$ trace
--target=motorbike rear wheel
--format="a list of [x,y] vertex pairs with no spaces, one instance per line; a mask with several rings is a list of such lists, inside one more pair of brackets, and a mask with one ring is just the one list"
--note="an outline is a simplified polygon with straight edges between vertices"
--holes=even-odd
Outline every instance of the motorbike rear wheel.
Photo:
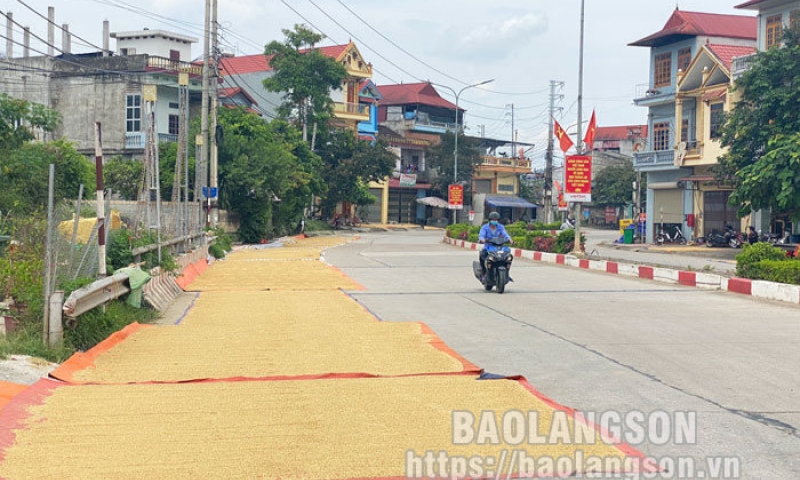
[[663,245],[665,241],[665,236],[662,234],[658,234],[655,240],[657,245]]
[[496,272],[497,280],[497,293],[501,294],[504,293],[505,286],[508,281],[508,272],[506,267],[498,267]]

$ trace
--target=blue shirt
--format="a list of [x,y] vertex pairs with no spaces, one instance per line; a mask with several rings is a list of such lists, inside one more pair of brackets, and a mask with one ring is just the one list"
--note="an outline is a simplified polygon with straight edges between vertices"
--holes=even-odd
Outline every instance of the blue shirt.
[[512,240],[503,225],[499,223],[494,228],[494,232],[491,228],[490,223],[486,223],[488,224],[483,225],[480,231],[479,236],[479,241],[486,240],[490,238],[499,237],[505,238],[509,242]]

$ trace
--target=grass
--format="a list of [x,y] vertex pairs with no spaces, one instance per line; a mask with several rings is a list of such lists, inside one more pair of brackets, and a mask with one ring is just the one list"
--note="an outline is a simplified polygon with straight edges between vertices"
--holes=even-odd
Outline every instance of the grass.
[[327,221],[317,220],[306,220],[305,229],[306,232],[333,230],[333,227]]
[[79,316],[75,328],[65,327],[63,343],[52,348],[46,345],[42,338],[42,325],[38,322],[26,322],[19,326],[15,332],[6,337],[0,337],[0,357],[6,357],[13,354],[31,356],[45,359],[52,362],[60,363],[77,351],[85,351],[91,348],[115,332],[134,322],[143,323],[150,323],[158,317],[158,312],[148,308],[137,309],[128,305],[122,301],[115,301],[106,305],[105,311],[99,308]]

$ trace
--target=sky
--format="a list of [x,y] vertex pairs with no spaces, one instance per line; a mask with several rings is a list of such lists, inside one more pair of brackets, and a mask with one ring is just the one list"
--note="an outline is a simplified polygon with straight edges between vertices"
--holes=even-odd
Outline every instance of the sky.
[[[217,0],[221,50],[241,55],[260,53],[271,40],[284,40],[283,29],[292,29],[294,24],[305,24],[328,37],[322,44],[344,44],[353,40],[364,58],[373,65],[373,81],[378,85],[428,80],[459,92],[463,87],[491,79],[493,83],[464,90],[459,97],[459,107],[466,109],[464,124],[468,135],[510,140],[516,130],[516,141],[535,144],[525,154],[536,163],[542,161],[546,145],[550,81],[563,82],[557,90],[556,118],[570,134],[577,133],[581,0],[481,0]],[[595,109],[598,126],[646,124],[647,111],[632,102],[649,78],[649,48],[627,45],[660,30],[677,6],[684,11],[748,15],[756,13],[734,9],[742,0],[585,0],[582,121],[586,123]],[[93,45],[102,46],[102,22],[109,19],[111,32],[159,28],[199,38],[192,50],[195,57],[202,54],[205,0],[0,0],[0,11],[14,13],[14,20],[46,40],[48,23],[33,12],[47,16],[47,6],[55,7],[56,24],[68,23],[70,31]],[[73,53],[97,50],[73,38]],[[446,87],[436,87],[442,96],[454,102],[454,94]],[[32,38],[32,47],[46,52],[46,46]],[[5,36],[6,18],[0,18],[0,35]],[[21,29],[15,26],[15,39],[22,40]],[[56,32],[56,47],[61,47],[61,34]]]

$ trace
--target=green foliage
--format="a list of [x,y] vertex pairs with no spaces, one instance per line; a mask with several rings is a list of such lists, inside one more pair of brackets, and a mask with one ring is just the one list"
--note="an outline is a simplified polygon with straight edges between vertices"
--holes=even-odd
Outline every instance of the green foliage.
[[81,182],[85,187],[85,193],[94,182],[94,169],[84,156],[77,152],[72,144],[62,140],[52,142],[23,144],[17,148],[5,151],[0,156],[0,171],[3,184],[0,190],[0,211],[15,211],[18,215],[45,209],[47,205],[49,169],[50,164],[55,164],[54,198],[76,198]]
[[113,192],[126,200],[137,200],[140,184],[143,180],[144,162],[137,160],[127,160],[121,157],[115,157],[105,162],[103,175],[105,187],[110,188]]
[[215,243],[209,247],[209,254],[210,254],[216,259],[220,259],[225,257],[225,250],[219,245]]
[[782,261],[787,260],[786,253],[781,249],[765,242],[759,242],[751,245],[747,244],[743,245],[742,250],[736,257],[737,262],[736,271],[736,275],[743,278],[758,278],[754,276],[754,270],[760,262],[765,260],[774,261]]
[[347,73],[345,67],[332,58],[324,55],[314,47],[325,38],[303,25],[295,25],[294,30],[282,29],[285,38],[283,42],[273,41],[265,47],[265,55],[271,56],[269,63],[275,73],[262,82],[267,91],[284,93],[286,100],[279,106],[277,113],[280,118],[291,121],[297,125],[317,125],[321,130],[327,124],[327,120],[333,116],[333,102],[330,97],[330,91],[340,90]]
[[221,227],[217,227],[216,229],[211,230],[216,238],[215,245],[217,245],[225,252],[231,252],[233,245],[233,239],[232,235],[227,232]]
[[46,222],[41,215],[33,215],[29,217],[17,217],[10,219],[7,226],[8,232],[18,243],[3,255],[0,255],[0,299],[11,298],[15,301],[15,310],[12,315],[19,319],[32,321],[41,317],[43,306],[44,254],[44,244],[43,240],[46,236]]
[[[553,253],[566,254],[571,253],[574,249],[575,232],[574,228],[560,232],[557,236],[553,248]],[[581,245],[585,244],[586,239],[585,235],[581,234]]]
[[592,200],[594,204],[601,207],[612,206],[614,207],[627,205],[632,201],[633,187],[633,183],[636,179],[636,174],[630,161],[622,165],[613,165],[605,168],[599,172],[595,178],[592,190]]
[[749,278],[787,284],[800,285],[800,260],[783,259],[785,260],[762,260],[756,263],[749,265],[747,271]]
[[[110,231],[108,243],[106,247],[107,267],[111,272],[121,268],[127,267],[135,261],[132,252],[135,248],[158,243],[157,233],[146,231],[138,234],[130,230],[123,228]],[[161,255],[161,262],[158,261],[158,251],[154,250],[141,255],[142,268],[146,270],[159,266],[165,271],[175,271],[178,267],[176,261],[166,248],[162,248]]]
[[0,151],[6,151],[18,148],[25,143],[34,139],[32,129],[40,129],[47,132],[53,132],[60,122],[58,113],[40,104],[14,98],[2,92],[0,96]]
[[317,195],[321,193],[320,165],[319,158],[311,152],[302,140],[298,131],[283,122],[275,121],[268,123],[256,115],[237,109],[221,109],[218,121],[224,131],[224,140],[219,149],[220,205],[239,214],[241,222],[238,233],[241,240],[248,243],[256,243],[277,233],[284,233],[294,228],[313,194]]
[[325,231],[329,230],[333,230],[333,228],[328,222],[320,220],[306,220],[305,228],[306,232]]
[[322,175],[326,183],[327,191],[322,202],[323,211],[328,217],[338,203],[347,202],[358,205],[368,205],[374,203],[376,199],[369,193],[368,182],[382,180],[391,173],[394,168],[397,157],[390,151],[385,143],[379,141],[374,144],[357,139],[349,130],[335,130],[330,133],[329,140],[317,149],[323,162],[323,171]]
[[740,216],[755,210],[769,208],[778,213],[797,212],[800,206],[800,151],[796,143],[800,138],[800,120],[796,107],[800,101],[800,49],[795,31],[786,30],[783,36],[785,47],[768,49],[757,54],[750,69],[737,79],[735,90],[739,93],[739,99],[727,118],[722,130],[721,144],[727,148],[726,153],[720,157],[720,165],[717,171],[719,177],[735,184],[735,189],[730,201],[739,207]]
[[70,349],[82,351],[88,350],[115,332],[134,322],[143,323],[150,323],[159,316],[155,310],[144,308],[139,309],[132,307],[121,301],[115,301],[107,304],[104,312],[102,308],[97,308],[79,316],[75,327],[65,329],[65,345]]
[[[432,187],[441,197],[446,199],[448,195],[448,186],[453,183],[455,162],[454,156],[455,146],[455,135],[449,132],[442,135],[440,143],[428,149],[426,153],[426,163],[429,168],[438,170],[438,176]],[[457,178],[458,182],[466,182],[464,195],[466,199],[471,197],[471,181],[474,167],[481,163],[481,151],[479,147],[479,140],[459,134],[458,143],[458,169]]]

